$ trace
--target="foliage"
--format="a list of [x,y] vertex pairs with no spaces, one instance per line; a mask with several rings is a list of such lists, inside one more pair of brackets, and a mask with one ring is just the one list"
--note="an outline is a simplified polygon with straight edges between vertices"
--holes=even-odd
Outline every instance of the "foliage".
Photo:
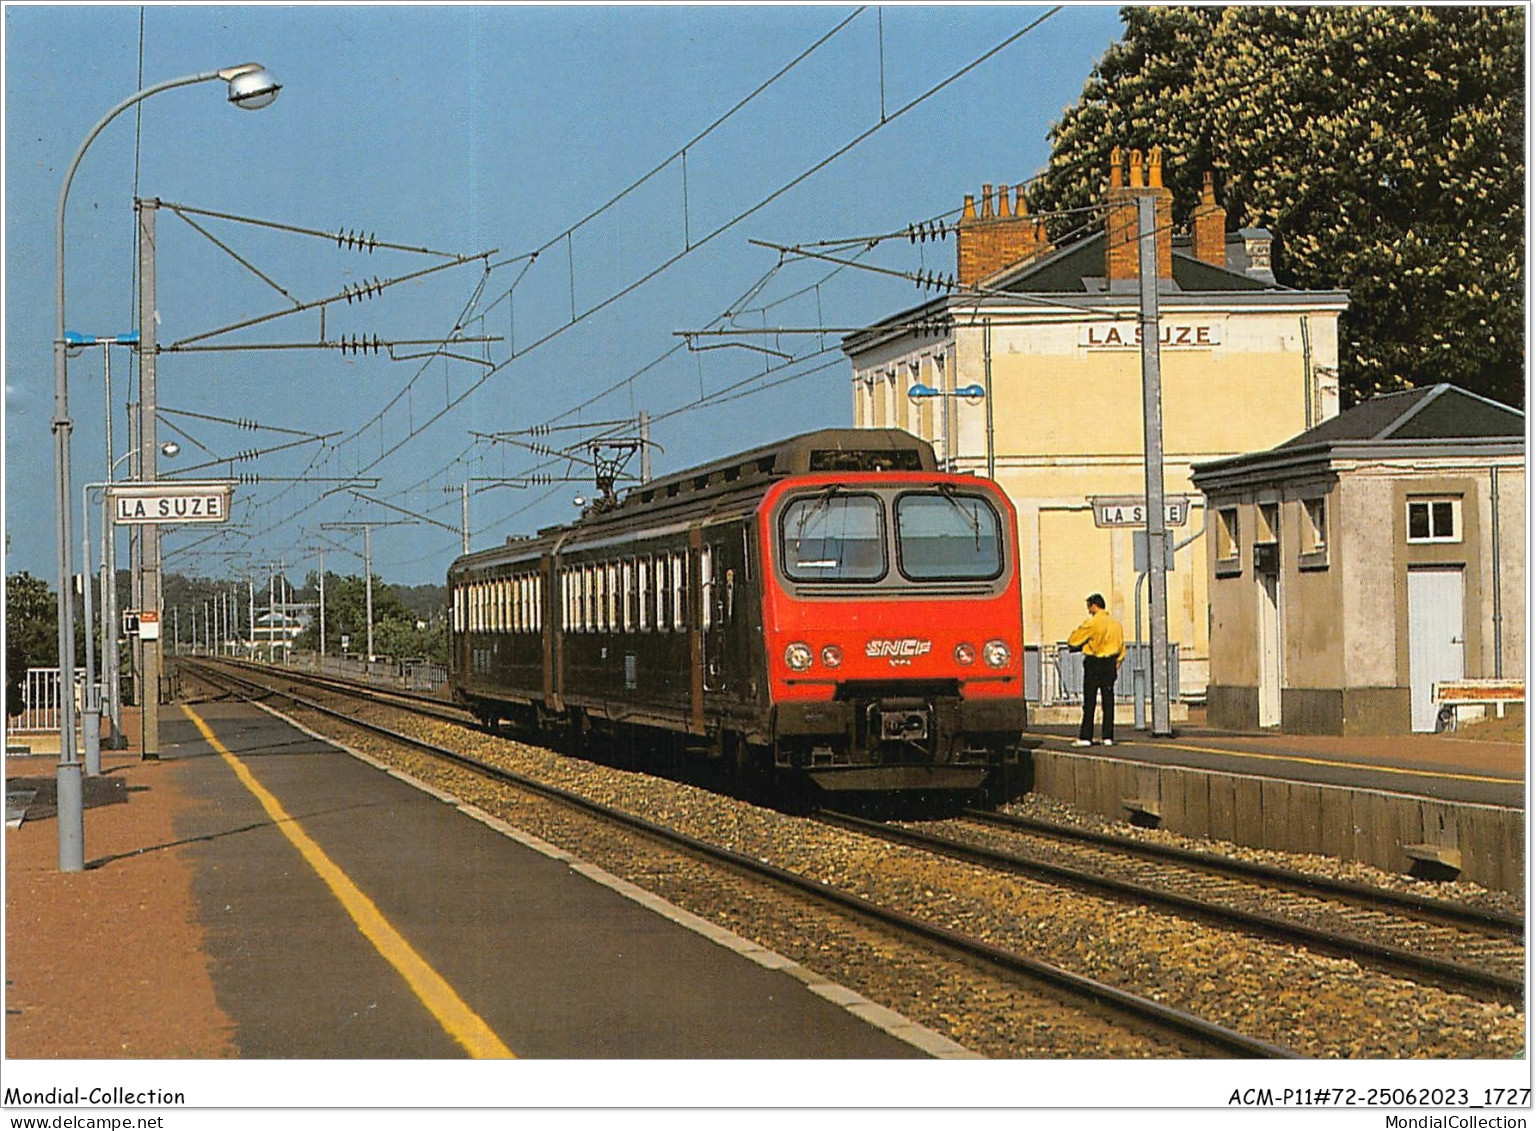
[[58,665],[58,607],[55,593],[46,582],[25,572],[7,575],[5,598],[6,674],[7,714],[16,715],[24,708],[23,696],[27,669],[33,667],[52,667]]
[[1281,284],[1308,289],[1348,289],[1352,304],[1341,322],[1341,382],[1348,404],[1379,391],[1446,381],[1521,408],[1524,403],[1524,11],[1523,7],[1127,7],[1125,36],[1099,62],[1078,101],[1053,128],[1051,165],[1030,194],[1035,210],[1086,207],[1100,202],[1112,150],[1163,146],[1165,181],[1175,193],[1175,216],[1186,216],[1197,202],[1203,172],[1212,169],[1230,227],[1266,227],[1275,235],[1274,270]]
[[[373,582],[374,651],[376,655],[398,658],[421,656],[436,662],[446,662],[446,635],[443,617],[437,616],[424,629],[417,626],[420,619],[403,601],[396,587],[387,585],[375,575]],[[363,652],[367,645],[367,588],[361,575],[340,576],[327,570],[325,598],[327,655],[342,654],[342,636],[348,637],[346,652]],[[317,616],[296,640],[296,649],[314,651],[319,649],[319,621]],[[298,599],[318,601],[318,576],[311,573]]]

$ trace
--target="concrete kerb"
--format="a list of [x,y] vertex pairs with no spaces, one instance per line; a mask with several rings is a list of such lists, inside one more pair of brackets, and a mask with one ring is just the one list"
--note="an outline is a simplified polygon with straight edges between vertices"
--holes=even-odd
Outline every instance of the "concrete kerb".
[[[1509,847],[1524,844],[1524,812],[1497,806],[1445,801],[1407,794],[1176,767],[1126,759],[1039,749],[1033,752],[1035,792],[1117,820],[1129,820],[1136,812],[1155,815],[1159,827],[1187,836],[1225,840],[1247,847],[1339,857],[1402,874],[1428,855],[1457,860],[1462,878],[1493,889],[1523,891],[1525,871],[1523,856]],[[1324,813],[1336,813],[1343,821],[1323,820]]]

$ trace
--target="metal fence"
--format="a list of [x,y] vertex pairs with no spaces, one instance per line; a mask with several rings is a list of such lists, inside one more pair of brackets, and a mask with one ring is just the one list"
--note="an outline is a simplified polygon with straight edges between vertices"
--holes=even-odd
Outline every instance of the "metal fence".
[[[1048,661],[1040,665],[1037,702],[1046,705],[1080,702],[1083,691],[1083,655],[1079,652],[1071,652],[1063,643],[1056,646]],[[1127,642],[1127,656],[1121,666],[1115,689],[1117,701],[1132,701],[1138,671],[1143,673],[1145,693],[1150,697],[1152,650],[1151,644]],[[1179,644],[1171,641],[1168,646],[1169,668],[1169,699],[1176,701],[1179,696]],[[1031,673],[1026,667],[1026,695]]]
[[[60,668],[28,668],[24,685],[23,709],[19,715],[7,720],[7,731],[19,733],[60,732],[62,724],[62,703],[60,697]],[[84,673],[77,673],[75,683],[76,726],[78,726],[84,703]],[[99,703],[106,694],[105,685],[98,683],[96,687]]]

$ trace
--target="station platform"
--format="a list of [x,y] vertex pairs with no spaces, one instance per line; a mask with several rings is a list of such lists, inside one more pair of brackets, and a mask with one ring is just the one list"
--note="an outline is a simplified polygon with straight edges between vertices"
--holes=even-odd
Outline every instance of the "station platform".
[[1262,849],[1327,856],[1436,880],[1463,879],[1501,890],[1524,891],[1526,770],[1522,723],[1512,720],[1451,735],[1325,736],[1217,731],[1195,716],[1163,737],[1116,723],[1114,745],[1076,746],[1077,726],[1035,726],[1025,733],[1030,789],[1092,813],[1187,835]]
[[[764,949],[462,806],[455,805],[246,703],[211,702],[164,709],[160,760],[142,762],[135,750],[103,754],[104,773],[87,792],[85,873],[58,873],[48,782],[53,759],[8,757],[7,780],[40,787],[20,827],[7,831],[7,1057],[450,1058],[965,1058],[967,1050]],[[72,1032],[67,1018],[77,1010],[95,1016],[90,1028]],[[101,971],[104,945],[127,979]]]
[[[1300,735],[1271,732],[1242,733],[1206,727],[1202,711],[1196,709],[1185,722],[1176,722],[1170,736],[1157,736],[1116,720],[1114,748],[1095,745],[1085,752],[1162,764],[1385,791],[1409,792],[1440,800],[1523,808],[1525,800],[1525,746],[1523,741],[1479,740],[1479,728],[1469,728],[1457,734],[1421,734],[1349,736]],[[1079,732],[1076,724],[1033,725],[1025,736],[1027,747],[1085,753],[1072,745]]]

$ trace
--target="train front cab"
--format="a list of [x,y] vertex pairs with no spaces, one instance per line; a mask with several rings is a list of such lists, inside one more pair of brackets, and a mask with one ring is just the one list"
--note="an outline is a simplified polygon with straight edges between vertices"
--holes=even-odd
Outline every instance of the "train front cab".
[[770,491],[759,511],[759,538],[765,548],[764,621],[775,765],[799,769],[824,791],[973,790],[994,770],[1015,761],[1025,720],[1020,591],[1015,513],[1005,496],[987,480],[936,474],[850,475],[800,478]]

